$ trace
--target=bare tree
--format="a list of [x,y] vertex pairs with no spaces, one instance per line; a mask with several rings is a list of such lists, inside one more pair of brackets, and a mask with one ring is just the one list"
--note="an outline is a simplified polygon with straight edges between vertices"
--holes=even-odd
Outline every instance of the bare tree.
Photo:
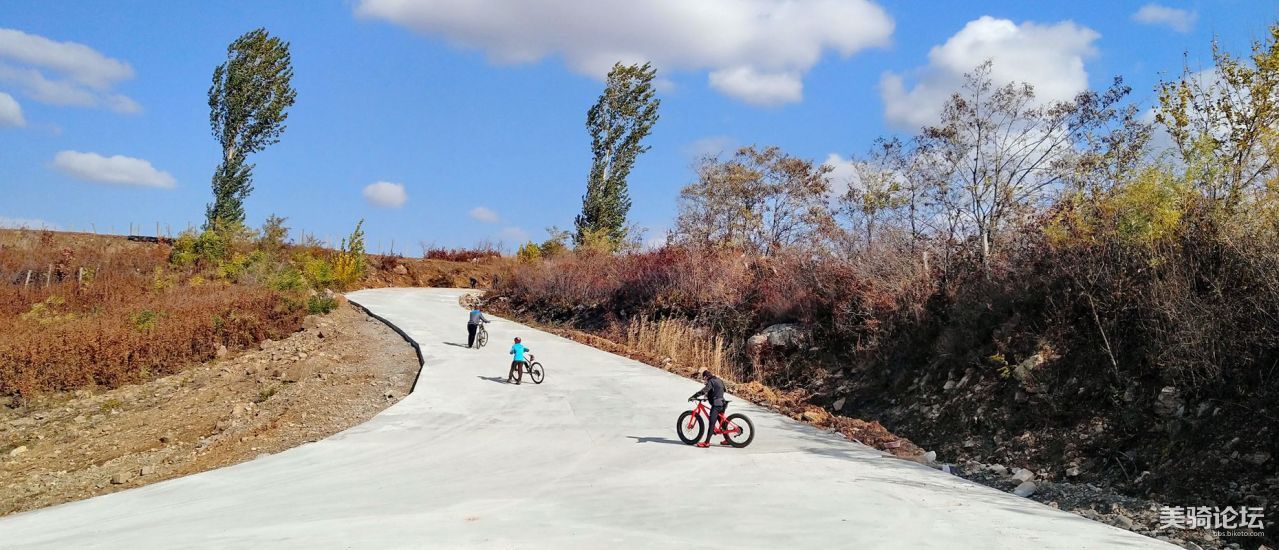
[[939,125],[924,128],[919,139],[919,152],[925,160],[932,163],[938,200],[959,215],[966,232],[977,239],[984,268],[988,270],[996,236],[1008,221],[1047,200],[1059,184],[1073,173],[1079,157],[1077,145],[1114,116],[1114,104],[1129,92],[1118,78],[1111,89],[1104,93],[1084,92],[1071,101],[1042,104],[1037,100],[1032,86],[1023,82],[996,86],[991,78],[991,64],[988,60],[966,76],[965,86],[946,103]]

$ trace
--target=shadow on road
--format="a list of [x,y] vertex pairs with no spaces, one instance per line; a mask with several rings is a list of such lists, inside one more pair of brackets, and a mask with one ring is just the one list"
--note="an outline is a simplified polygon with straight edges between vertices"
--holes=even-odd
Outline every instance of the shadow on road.
[[508,383],[506,378],[501,377],[497,376],[490,377],[482,376],[477,376],[479,379],[492,382],[505,384]]
[[450,342],[442,342],[443,344],[464,348],[470,348],[467,345],[458,343]]
[[650,437],[628,436],[626,437],[636,440],[635,443],[659,443],[672,444],[685,445],[683,442],[663,437]]

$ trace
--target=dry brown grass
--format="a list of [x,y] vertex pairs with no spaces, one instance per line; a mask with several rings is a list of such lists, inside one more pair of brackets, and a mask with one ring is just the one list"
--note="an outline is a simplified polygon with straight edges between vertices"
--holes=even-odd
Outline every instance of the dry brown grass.
[[675,319],[654,320],[641,316],[631,320],[626,332],[626,346],[635,351],[656,356],[669,363],[668,368],[676,372],[694,372],[703,367],[730,383],[742,381],[744,373],[727,358],[731,356],[725,343],[718,334],[708,335],[704,329],[699,329],[686,321]]
[[212,358],[222,344],[230,350],[248,347],[266,338],[279,338],[297,329],[305,312],[301,301],[256,284],[209,282],[188,272],[167,268],[168,245],[130,243],[120,238],[18,231],[0,233],[0,374],[0,395],[29,396],[39,392],[65,390],[91,385],[113,387],[162,374],[173,373],[190,364]]

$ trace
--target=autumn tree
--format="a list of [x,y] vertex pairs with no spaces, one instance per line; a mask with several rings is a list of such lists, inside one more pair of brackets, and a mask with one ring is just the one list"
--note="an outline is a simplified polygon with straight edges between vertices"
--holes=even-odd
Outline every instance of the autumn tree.
[[660,101],[656,98],[653,83],[657,71],[648,63],[633,66],[616,63],[608,74],[605,89],[596,102],[588,111],[586,125],[592,139],[593,159],[581,212],[575,221],[576,228],[575,241],[578,245],[605,240],[617,248],[627,239],[627,216],[631,206],[628,188],[628,178],[638,156],[649,149],[642,143],[657,120]]
[[1220,206],[1233,210],[1243,203],[1249,193],[1262,190],[1278,178],[1275,159],[1279,151],[1279,22],[1270,27],[1268,40],[1253,42],[1251,56],[1241,59],[1225,51],[1214,41],[1213,46],[1214,69],[1195,73],[1187,65],[1178,81],[1161,83],[1156,119],[1169,132],[1186,167],[1187,175],[1204,195]]
[[206,209],[206,228],[243,223],[245,218],[244,201],[252,190],[252,173],[254,165],[248,162],[248,156],[278,142],[285,129],[288,108],[294,104],[296,94],[290,83],[293,74],[289,44],[259,28],[244,34],[229,45],[227,61],[215,67],[208,95],[212,133],[222,148],[222,159],[212,178],[213,202]]
[[775,146],[761,149],[752,146],[740,149],[729,160],[706,158],[698,169],[698,180],[681,190],[679,213],[672,236],[675,241],[699,246],[744,248],[763,255],[773,255],[785,248],[809,242],[815,244],[820,229],[830,223],[828,166],[788,155]]

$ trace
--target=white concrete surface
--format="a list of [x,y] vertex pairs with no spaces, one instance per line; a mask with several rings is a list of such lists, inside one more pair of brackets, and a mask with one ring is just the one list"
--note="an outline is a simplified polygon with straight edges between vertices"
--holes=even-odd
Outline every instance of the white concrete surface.
[[[465,313],[457,304],[458,290],[382,289],[356,292],[350,297],[400,326],[422,345],[427,363],[415,393],[364,424],[316,443],[242,464],[132,490],[0,519],[0,548],[690,548],[1114,548],[1167,547],[1162,543],[1053,509],[908,462],[883,457],[877,452],[737,400],[729,409],[750,414],[758,430],[751,447],[697,449],[676,442],[674,423],[698,383],[501,319],[490,324],[491,345],[479,351],[465,349]],[[521,336],[548,370],[545,384],[506,385],[511,337]]]

